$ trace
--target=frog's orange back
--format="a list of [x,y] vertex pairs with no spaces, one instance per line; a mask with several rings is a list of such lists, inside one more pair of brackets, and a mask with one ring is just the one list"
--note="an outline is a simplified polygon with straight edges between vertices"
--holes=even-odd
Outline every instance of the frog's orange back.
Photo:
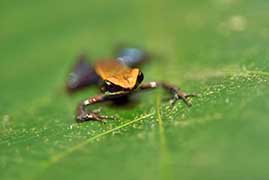
[[138,75],[139,75],[139,69],[137,68],[130,68],[122,64],[116,60],[111,60],[110,59],[106,60],[98,61],[95,66],[95,70],[98,75],[104,80],[107,80],[114,84],[126,89],[132,89],[135,87]]

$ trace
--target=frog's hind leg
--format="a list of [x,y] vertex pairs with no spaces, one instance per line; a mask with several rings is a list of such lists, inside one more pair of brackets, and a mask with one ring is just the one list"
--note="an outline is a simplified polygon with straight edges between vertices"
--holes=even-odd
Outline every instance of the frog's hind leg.
[[69,74],[66,84],[66,90],[70,93],[72,93],[82,89],[89,86],[93,84],[98,84],[99,80],[99,76],[96,73],[93,66],[86,60],[87,58],[83,55],[81,55],[71,70],[71,71]]
[[116,58],[122,63],[126,65],[131,68],[140,66],[142,64],[146,61],[150,59],[150,57],[148,53],[141,49],[133,47],[127,47],[119,46],[116,50]]

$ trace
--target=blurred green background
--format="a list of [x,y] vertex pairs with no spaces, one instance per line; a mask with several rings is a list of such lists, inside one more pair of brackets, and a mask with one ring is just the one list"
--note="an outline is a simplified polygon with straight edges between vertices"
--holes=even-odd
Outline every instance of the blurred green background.
[[[210,0],[198,1],[176,0],[142,0],[132,1],[118,0],[66,1],[0,0],[0,127],[0,179],[156,179],[268,179],[269,124],[268,120],[269,102],[268,72],[269,68],[268,58],[269,26],[268,16],[269,2],[265,0],[254,1],[250,0]],[[172,110],[162,99],[167,96],[163,91],[158,90],[136,95],[132,107],[117,107],[101,105],[105,114],[115,114],[120,118],[116,121],[109,121],[106,125],[94,122],[76,124],[74,120],[74,108],[80,100],[98,93],[98,89],[90,89],[69,97],[64,90],[64,83],[68,72],[76,57],[82,52],[88,54],[92,62],[100,58],[113,56],[113,49],[120,43],[129,43],[146,49],[158,55],[147,65],[143,67],[145,81],[156,80],[164,80],[176,84],[186,91],[200,93],[200,98],[192,99],[193,107],[188,108],[180,101]]]

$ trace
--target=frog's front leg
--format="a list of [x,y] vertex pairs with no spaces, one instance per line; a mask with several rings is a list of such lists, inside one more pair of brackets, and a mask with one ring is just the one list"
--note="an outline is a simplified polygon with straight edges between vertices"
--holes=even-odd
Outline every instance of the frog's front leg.
[[94,104],[103,102],[109,100],[108,96],[106,95],[99,95],[92,97],[85,100],[80,103],[77,107],[76,118],[77,122],[82,122],[94,120],[92,121],[98,121],[102,122],[106,119],[115,119],[115,117],[111,116],[101,115],[100,112],[96,111],[91,111],[86,109],[87,106]]
[[152,89],[157,87],[161,87],[168,91],[172,96],[170,100],[170,102],[173,106],[177,100],[182,99],[183,101],[187,106],[191,106],[191,104],[188,100],[189,97],[194,97],[198,95],[193,94],[189,94],[182,91],[177,87],[173,85],[163,82],[147,82],[149,83],[144,83],[140,85],[140,89],[143,90],[148,89]]

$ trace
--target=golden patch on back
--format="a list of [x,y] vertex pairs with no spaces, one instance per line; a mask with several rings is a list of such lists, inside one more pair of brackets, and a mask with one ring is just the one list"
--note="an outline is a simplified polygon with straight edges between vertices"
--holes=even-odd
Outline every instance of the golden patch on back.
[[115,60],[113,60],[107,59],[109,60],[98,61],[95,66],[95,70],[98,75],[104,80],[110,81],[112,83],[126,89],[132,89],[135,87],[137,80],[138,75],[139,73],[139,69],[135,68],[132,68],[132,69],[126,66]]

